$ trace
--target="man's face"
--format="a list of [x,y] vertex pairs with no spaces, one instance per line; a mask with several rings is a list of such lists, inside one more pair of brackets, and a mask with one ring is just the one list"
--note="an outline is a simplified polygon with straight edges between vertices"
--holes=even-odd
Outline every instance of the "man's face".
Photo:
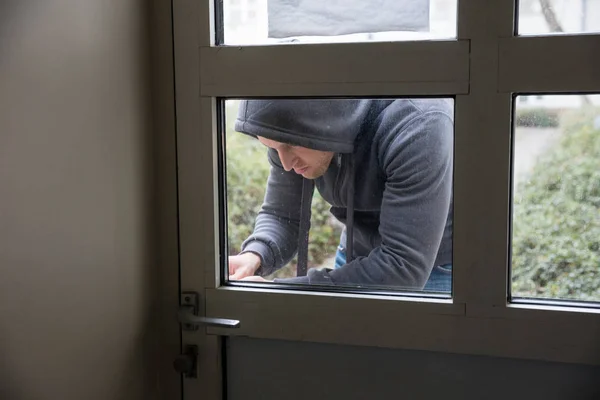
[[283,167],[287,171],[295,170],[294,172],[308,179],[315,179],[323,175],[329,167],[334,154],[333,152],[320,151],[298,146],[294,146],[282,143],[259,136],[258,139],[264,145],[277,151]]

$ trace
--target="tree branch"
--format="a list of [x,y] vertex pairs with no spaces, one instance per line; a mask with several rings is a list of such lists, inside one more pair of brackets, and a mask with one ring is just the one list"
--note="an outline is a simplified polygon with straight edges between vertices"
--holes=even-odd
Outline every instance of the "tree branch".
[[564,32],[564,31],[558,20],[550,2],[550,0],[539,0],[540,5],[545,19],[552,33],[553,32]]
[[[549,27],[551,32],[560,33],[564,32],[563,28],[559,22],[557,17],[552,7],[550,0],[539,0],[543,15]],[[581,98],[584,105],[591,105],[592,103],[590,99],[585,95],[581,95]]]

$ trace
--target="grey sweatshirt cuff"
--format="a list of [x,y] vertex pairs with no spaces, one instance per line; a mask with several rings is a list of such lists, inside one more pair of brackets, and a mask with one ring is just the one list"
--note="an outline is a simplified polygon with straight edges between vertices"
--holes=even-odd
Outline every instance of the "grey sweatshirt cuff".
[[289,278],[275,279],[274,282],[277,283],[304,284],[327,285],[335,285],[329,274],[329,269],[325,269],[321,270],[312,269],[308,271],[308,275],[294,278]]
[[261,265],[256,272],[256,274],[261,276],[268,275],[274,272],[274,266],[275,262],[274,257],[271,250],[268,245],[262,242],[254,240],[248,243],[242,250],[240,254],[251,252],[257,254],[261,259]]

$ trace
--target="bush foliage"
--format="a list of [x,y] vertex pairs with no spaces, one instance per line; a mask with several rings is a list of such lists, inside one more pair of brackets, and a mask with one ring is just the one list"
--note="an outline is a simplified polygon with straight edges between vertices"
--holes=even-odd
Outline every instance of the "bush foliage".
[[546,108],[524,108],[526,109],[519,108],[515,114],[516,127],[535,127],[540,128],[559,127],[559,116],[558,111]]
[[564,119],[562,138],[536,165],[529,180],[520,185],[515,192],[513,221],[512,272],[513,295],[525,297],[563,298],[600,301],[600,131],[592,128],[593,115],[600,113],[591,109],[586,112],[573,113]]

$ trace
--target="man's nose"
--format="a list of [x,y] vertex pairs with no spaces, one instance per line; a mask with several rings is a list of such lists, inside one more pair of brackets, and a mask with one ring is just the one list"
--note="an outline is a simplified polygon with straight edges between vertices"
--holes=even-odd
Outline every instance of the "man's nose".
[[293,167],[294,161],[294,156],[284,151],[280,151],[282,152],[279,152],[279,157],[283,167],[285,171],[291,171]]

